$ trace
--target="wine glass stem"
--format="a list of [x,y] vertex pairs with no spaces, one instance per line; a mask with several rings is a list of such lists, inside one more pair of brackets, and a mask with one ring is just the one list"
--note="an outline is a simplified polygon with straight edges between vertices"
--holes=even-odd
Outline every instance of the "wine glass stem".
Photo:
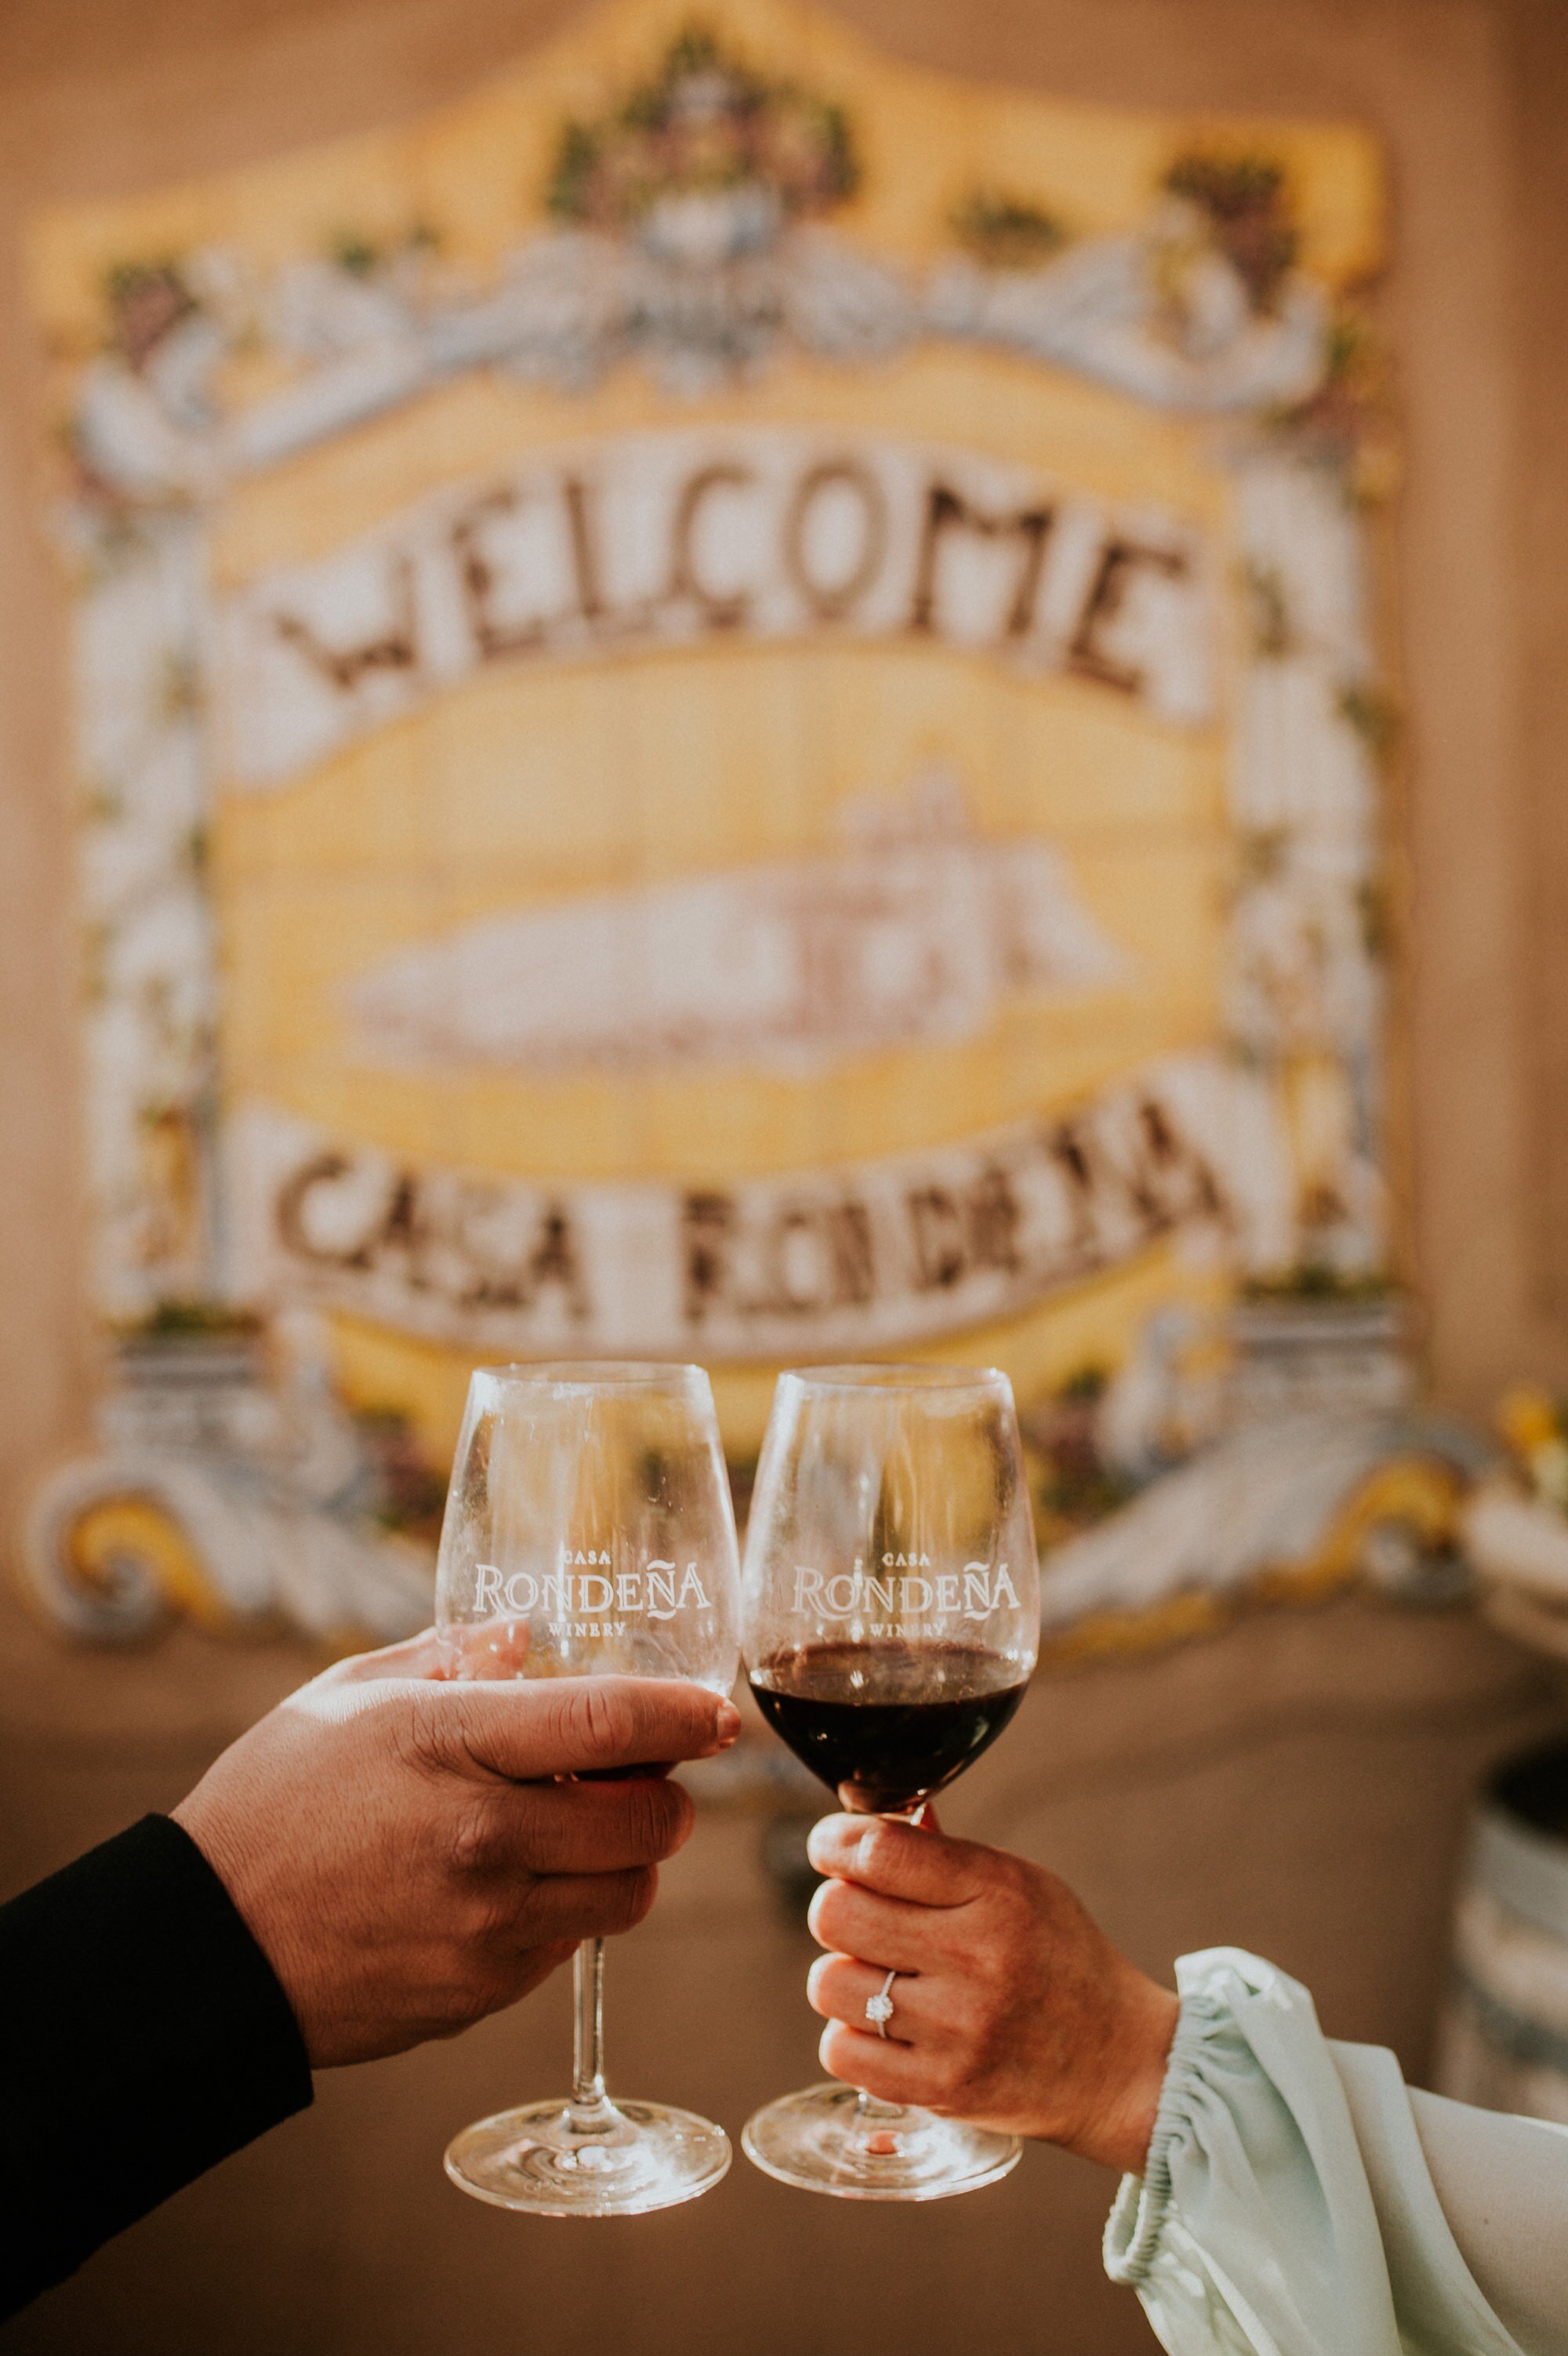
[[579,1943],[574,1960],[575,2019],[574,2049],[574,2077],[571,2122],[574,2128],[586,2135],[603,2132],[615,2122],[616,2115],[606,2095],[603,2060],[603,2003],[604,1941],[596,1938]]
[[910,2115],[906,2106],[891,2104],[861,2091],[857,2099],[855,2123],[857,2134],[894,2131],[907,2124]]
[[[859,2093],[856,2104],[854,2133],[862,2142],[871,2137],[893,2138],[918,2115],[907,2106],[889,2103],[863,2092]],[[886,1813],[886,1820],[918,1826],[924,1822],[928,1803],[923,1799],[908,1810]]]

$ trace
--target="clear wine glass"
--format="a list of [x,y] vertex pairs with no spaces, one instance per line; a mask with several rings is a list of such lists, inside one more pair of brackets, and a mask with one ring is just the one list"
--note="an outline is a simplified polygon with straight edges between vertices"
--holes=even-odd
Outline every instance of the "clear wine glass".
[[[926,1804],[993,1741],[1015,1711],[1037,1657],[1039,1609],[1035,1537],[1011,1385],[1003,1372],[870,1365],[807,1369],[779,1378],[764,1444],[747,1532],[742,1596],[742,1643],[752,1690],[768,1722],[848,1809],[919,1822]],[[828,2082],[773,2102],[747,2122],[742,2144],[756,2165],[787,2183],[846,2198],[922,2201],[975,2189],[1005,2174],[1018,2160],[1020,2142],[926,2112],[884,2103]]]
[[[725,1695],[738,1667],[738,1561],[732,1503],[707,1375],[692,1365],[573,1363],[480,1369],[473,1375],[445,1515],[437,1578],[437,1618],[445,1670],[452,1677],[533,1678],[608,1674],[687,1679]],[[654,2102],[610,2100],[604,2086],[602,2011],[603,1941],[584,1942],[575,1959],[575,2025],[573,2094],[510,2109],[464,2129],[446,2151],[446,2172],[466,2191],[499,2206],[556,2217],[636,2214],[693,2198],[721,2179],[732,2157],[724,2131],[700,2116]]]

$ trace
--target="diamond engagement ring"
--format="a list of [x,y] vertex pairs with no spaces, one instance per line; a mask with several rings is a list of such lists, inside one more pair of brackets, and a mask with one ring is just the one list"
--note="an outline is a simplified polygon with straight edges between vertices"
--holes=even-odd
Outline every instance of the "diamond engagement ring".
[[898,1973],[895,1970],[889,1970],[881,1990],[865,2000],[865,2015],[868,2022],[875,2024],[879,2037],[886,2040],[888,2034],[887,2025],[894,2013],[894,2001],[890,1992]]

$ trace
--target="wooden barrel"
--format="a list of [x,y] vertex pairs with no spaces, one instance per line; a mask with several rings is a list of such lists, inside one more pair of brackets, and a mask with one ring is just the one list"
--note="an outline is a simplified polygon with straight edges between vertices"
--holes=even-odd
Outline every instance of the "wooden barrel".
[[1490,1776],[1476,1816],[1465,1883],[1456,1912],[1453,1982],[1440,2037],[1437,2084],[1440,2091],[1469,2103],[1568,2124],[1568,1744],[1559,1743],[1518,1758]]

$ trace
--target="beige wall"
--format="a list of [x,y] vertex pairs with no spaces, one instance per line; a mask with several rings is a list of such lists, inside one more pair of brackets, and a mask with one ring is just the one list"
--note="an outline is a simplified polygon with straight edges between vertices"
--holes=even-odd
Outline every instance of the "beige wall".
[[[1568,208],[1568,16],[1551,0],[835,0],[839,13],[887,47],[930,65],[1030,81],[1060,92],[1182,109],[1348,112],[1376,124],[1392,157],[1396,261],[1385,307],[1400,359],[1408,469],[1397,519],[1399,658],[1410,717],[1396,829],[1410,898],[1404,1119],[1411,1183],[1410,1258],[1429,1313],[1431,1366],[1443,1397],[1477,1409],[1521,1367],[1568,1377],[1568,965],[1551,952],[1568,933],[1568,805],[1556,776],[1568,750],[1568,454],[1561,428],[1568,369],[1568,288],[1559,228]],[[559,0],[11,0],[0,21],[0,300],[15,328],[0,350],[0,1494],[6,1495],[81,1422],[91,1357],[74,1249],[78,1119],[72,1076],[70,790],[62,739],[61,610],[41,540],[37,369],[16,290],[16,222],[40,200],[127,190],[417,111],[455,93],[574,13]]]
[[1530,961],[1526,1009],[1531,1045],[1532,1141],[1541,1180],[1534,1200],[1540,1301],[1561,1329],[1568,1315],[1568,247],[1562,231],[1568,213],[1568,51],[1562,10],[1550,0],[1521,13],[1517,37],[1520,149],[1517,284],[1520,370],[1519,463],[1515,469],[1514,514],[1519,573],[1521,753],[1530,868],[1530,934],[1539,951]]

